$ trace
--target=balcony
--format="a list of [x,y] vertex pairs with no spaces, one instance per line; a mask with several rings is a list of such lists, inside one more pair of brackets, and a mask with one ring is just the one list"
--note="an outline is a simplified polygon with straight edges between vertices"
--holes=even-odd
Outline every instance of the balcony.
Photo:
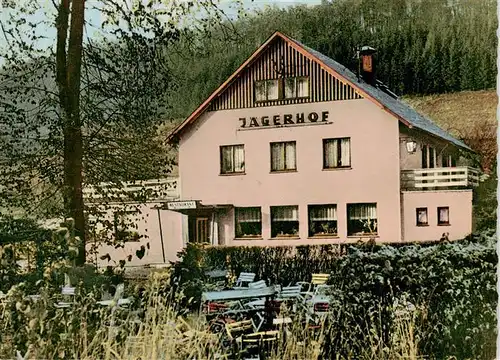
[[165,201],[171,201],[179,198],[178,180],[175,178],[165,179],[131,182],[123,182],[120,187],[113,184],[102,183],[98,187],[92,186],[85,187],[83,190],[84,199],[89,202],[124,201],[142,201],[146,200]]
[[424,169],[402,170],[401,173],[401,186],[402,190],[431,190],[455,188],[471,188],[479,185],[480,179],[480,172],[476,169],[466,166],[461,167],[456,167],[438,168]]

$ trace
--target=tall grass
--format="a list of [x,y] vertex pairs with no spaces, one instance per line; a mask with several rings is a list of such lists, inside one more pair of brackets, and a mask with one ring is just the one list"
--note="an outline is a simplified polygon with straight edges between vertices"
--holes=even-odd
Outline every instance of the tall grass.
[[[223,358],[231,353],[232,347],[224,331],[213,335],[207,331],[208,323],[202,314],[196,312],[180,317],[175,296],[168,292],[170,277],[168,273],[154,273],[148,278],[142,300],[130,309],[110,308],[98,308],[96,304],[96,294],[92,292],[78,295],[74,306],[69,309],[55,309],[52,304],[57,299],[57,295],[50,295],[47,288],[40,289],[42,297],[39,301],[23,300],[24,294],[22,285],[14,287],[2,302],[0,309],[1,340],[0,345],[0,358],[13,358],[17,351],[31,359],[170,359],[174,360]],[[355,339],[344,338],[346,348],[350,348],[353,341],[362,344],[363,353],[347,355],[333,354],[327,356],[336,359],[419,359],[415,331],[415,316],[398,316],[393,324],[393,336],[389,343],[385,343],[374,318],[374,326],[364,329],[365,337]],[[302,327],[300,316],[287,328],[279,329],[280,339],[274,344],[267,359],[312,359],[325,358],[325,352],[332,335],[338,330],[332,326],[338,323],[337,314],[333,313],[321,322],[319,328]],[[128,288],[129,293],[138,289]]]

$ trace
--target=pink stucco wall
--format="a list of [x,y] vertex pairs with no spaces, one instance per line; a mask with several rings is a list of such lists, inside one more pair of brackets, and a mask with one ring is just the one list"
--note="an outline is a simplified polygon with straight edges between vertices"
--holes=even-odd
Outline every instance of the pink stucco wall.
[[[377,203],[379,241],[401,241],[400,200],[399,129],[397,120],[367,99],[313,103],[294,105],[231,110],[205,113],[190,130],[186,131],[180,139],[179,152],[181,195],[182,200],[200,200],[204,204],[232,204],[237,207],[262,206],[263,240],[234,240],[233,211],[229,211],[219,219],[219,243],[227,245],[264,245],[342,242],[353,241],[347,237],[346,208],[347,203],[368,202]],[[312,111],[318,112],[329,111],[329,124],[274,128],[240,131],[239,117],[270,116],[301,112],[307,113]],[[328,239],[308,239],[307,204],[337,204],[339,237]],[[270,207],[279,205],[299,205],[300,239],[288,240],[270,240]],[[323,152],[322,138],[351,137],[351,169],[322,170]],[[289,173],[270,173],[270,143],[277,141],[296,141],[297,171]],[[245,175],[220,176],[220,145],[245,144]]]
[[[449,233],[449,240],[455,240],[462,239],[471,233],[472,229],[472,190],[442,190],[438,191],[408,191],[402,192],[404,241],[428,241],[439,240],[443,233]],[[437,226],[437,208],[449,206],[449,210],[450,226]],[[416,208],[427,207],[428,219],[428,226],[416,226]]]
[[[164,263],[163,258],[158,213],[154,206],[159,206],[161,203],[148,203],[139,206],[141,213],[137,218],[135,223],[138,227],[136,230],[139,234],[148,236],[137,242],[126,242],[123,248],[114,249],[114,246],[98,245],[98,255],[88,255],[93,261],[97,261],[99,267],[112,265],[122,259],[126,259],[128,255],[132,255],[132,261],[125,264],[128,266],[137,266],[151,264]],[[165,210],[160,210],[161,227],[162,231],[166,262],[175,261],[177,252],[182,249],[184,245],[182,233],[182,215],[176,212]],[[135,253],[143,244],[146,248],[148,241],[150,247],[143,258],[139,259]],[[117,205],[107,211],[107,218],[112,221],[114,211],[125,208],[125,205]],[[99,257],[108,253],[110,254],[112,261],[100,260]],[[89,242],[86,249],[90,249],[93,244]]]

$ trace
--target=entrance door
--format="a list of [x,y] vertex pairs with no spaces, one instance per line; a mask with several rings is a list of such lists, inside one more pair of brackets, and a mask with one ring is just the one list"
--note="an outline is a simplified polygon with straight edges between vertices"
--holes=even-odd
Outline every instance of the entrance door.
[[209,222],[208,218],[204,217],[198,217],[196,218],[195,229],[195,239],[194,239],[196,243],[208,243],[209,241]]

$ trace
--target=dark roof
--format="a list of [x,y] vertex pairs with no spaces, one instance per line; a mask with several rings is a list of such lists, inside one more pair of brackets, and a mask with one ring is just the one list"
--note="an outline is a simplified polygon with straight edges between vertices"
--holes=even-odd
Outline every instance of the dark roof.
[[290,38],[294,42],[308,52],[322,61],[327,66],[344,77],[348,80],[353,83],[389,109],[391,111],[407,121],[413,126],[424,131],[448,141],[471,152],[473,150],[461,141],[455,138],[446,131],[442,129],[431,120],[419,113],[408,104],[401,100],[393,97],[384,91],[365,82],[344,66],[334,60],[307,46],[294,39]]

